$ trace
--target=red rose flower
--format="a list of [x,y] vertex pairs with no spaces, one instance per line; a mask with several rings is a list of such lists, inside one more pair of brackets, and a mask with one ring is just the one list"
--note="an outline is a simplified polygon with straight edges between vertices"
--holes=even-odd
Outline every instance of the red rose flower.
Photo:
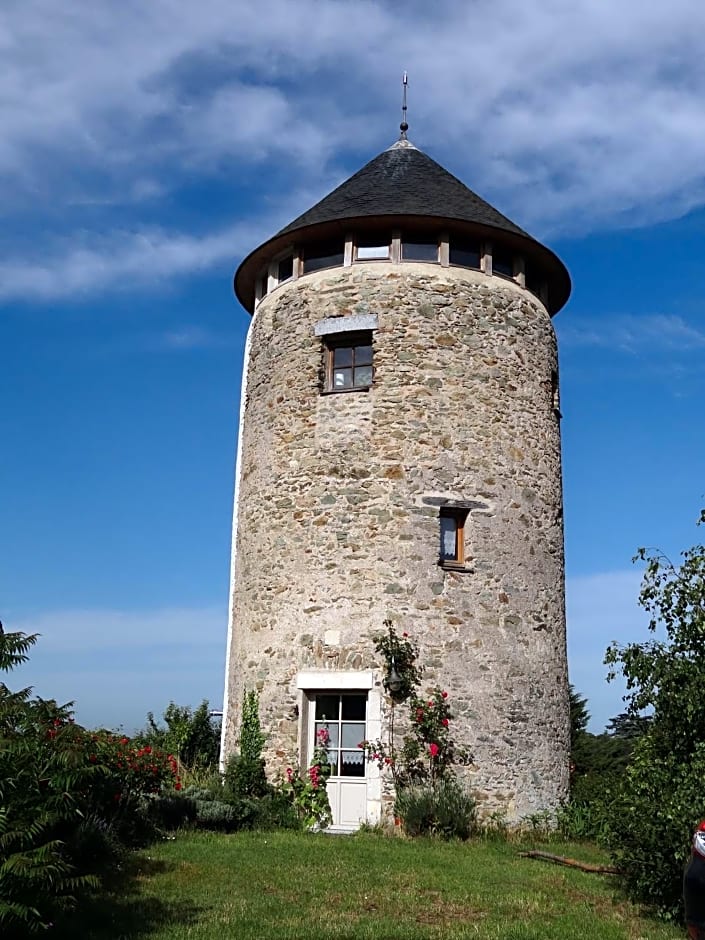
[[429,747],[429,751],[432,758],[434,758],[438,756],[439,750],[438,745],[435,743],[431,743]]

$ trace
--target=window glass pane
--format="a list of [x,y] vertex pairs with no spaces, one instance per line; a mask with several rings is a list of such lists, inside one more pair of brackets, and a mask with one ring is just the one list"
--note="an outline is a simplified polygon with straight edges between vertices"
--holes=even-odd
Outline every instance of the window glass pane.
[[371,385],[373,373],[372,366],[363,366],[359,367],[354,370],[354,387],[366,387]]
[[338,762],[339,752],[336,750],[332,750],[328,752],[328,762],[331,768],[331,775],[338,775]]
[[342,697],[342,719],[349,721],[364,721],[366,717],[366,705],[367,699],[366,695],[346,695]]
[[278,281],[281,282],[290,278],[293,276],[293,256],[288,256],[290,257],[281,260],[278,264]]
[[341,751],[341,763],[340,776],[365,777],[365,772],[364,753],[360,749],[353,751]]
[[343,265],[344,257],[344,249],[342,243],[327,243],[325,244],[313,245],[309,246],[304,249],[304,271],[307,273],[326,268]]
[[363,740],[365,736],[365,727],[364,723],[356,722],[342,722],[342,735],[341,746],[344,748],[349,748],[356,749]]
[[452,560],[457,558],[457,521],[453,516],[445,515],[441,515],[440,520],[441,542],[441,558],[444,559]]
[[351,347],[339,347],[334,349],[333,353],[334,359],[334,367],[343,367],[352,366],[353,362],[353,352]]
[[511,253],[500,248],[493,249],[492,263],[493,273],[511,277],[513,276],[513,257]]
[[355,366],[364,365],[370,365],[372,362],[372,345],[355,346]]
[[260,298],[265,296],[267,293],[268,277],[265,273],[260,279],[259,278],[257,291]]
[[337,721],[339,716],[339,696],[335,695],[318,695],[316,698],[315,717],[317,721],[327,719]]
[[339,745],[339,725],[336,723],[323,722],[317,721],[315,726],[316,742],[318,742],[318,732],[325,728],[328,732],[328,743],[331,748],[337,748]]
[[525,284],[528,290],[539,296],[541,289],[541,277],[534,265],[527,263],[525,273]]
[[357,260],[368,260],[385,259],[389,258],[390,252],[390,248],[388,244],[386,245],[370,245],[368,246],[358,245],[356,254]]
[[333,375],[333,388],[348,388],[353,387],[353,383],[352,379],[353,371],[352,369],[335,369]]
[[406,260],[438,262],[438,244],[437,239],[429,239],[420,240],[404,240],[402,244],[402,258]]
[[449,264],[462,266],[479,270],[481,266],[481,248],[479,243],[462,241],[451,240],[449,248]]

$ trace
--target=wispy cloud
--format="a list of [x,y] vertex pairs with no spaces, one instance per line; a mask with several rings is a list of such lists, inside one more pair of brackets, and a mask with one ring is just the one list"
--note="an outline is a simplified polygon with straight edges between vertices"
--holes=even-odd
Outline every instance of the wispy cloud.
[[17,620],[11,627],[29,633],[39,632],[42,636],[31,652],[29,662],[12,674],[11,688],[30,684],[41,697],[75,702],[78,720],[90,726],[124,726],[128,731],[143,725],[148,710],[159,714],[171,700],[184,704],[197,704],[206,697],[216,709],[221,706],[223,681],[227,615],[224,608],[202,607],[128,611],[97,609],[52,611]]
[[188,352],[198,349],[216,349],[240,346],[240,338],[234,334],[225,334],[198,326],[188,325],[176,330],[166,331],[155,339],[155,346],[159,349],[175,352]]
[[568,322],[558,324],[558,330],[561,344],[567,346],[588,346],[603,347],[633,355],[656,352],[662,357],[664,350],[692,355],[705,348],[705,330],[687,321],[679,315],[667,314],[622,314],[607,318],[602,316],[599,325],[581,326]]

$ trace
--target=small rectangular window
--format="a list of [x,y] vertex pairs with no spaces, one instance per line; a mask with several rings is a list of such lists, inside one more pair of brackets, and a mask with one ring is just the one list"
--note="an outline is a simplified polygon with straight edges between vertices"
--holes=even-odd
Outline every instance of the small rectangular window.
[[413,238],[409,239],[405,238],[402,241],[402,260],[413,261],[438,262],[439,258],[438,238],[427,237],[429,238]]
[[337,334],[325,338],[325,369],[326,373],[325,390],[332,392],[371,388],[373,377],[373,352],[371,331],[361,333]]
[[451,239],[449,249],[449,260],[450,264],[480,270],[482,253],[480,242]]
[[501,248],[497,247],[493,249],[492,258],[492,273],[508,277],[513,277],[514,272],[513,261],[513,256],[511,252]]
[[464,533],[467,510],[443,507],[440,511],[440,550],[439,561],[441,565],[451,567],[464,567],[465,559]]

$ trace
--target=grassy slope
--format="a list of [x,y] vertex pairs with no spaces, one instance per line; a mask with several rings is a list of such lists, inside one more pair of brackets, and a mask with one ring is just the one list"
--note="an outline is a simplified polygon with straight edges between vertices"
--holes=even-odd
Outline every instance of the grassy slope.
[[[671,940],[683,934],[675,928],[638,918],[633,908],[617,898],[612,879],[518,857],[519,846],[501,842],[459,843],[396,839],[364,834],[351,838],[283,832],[220,835],[208,833],[179,835],[176,841],[161,843],[138,857],[138,879],[117,889],[109,902],[82,912],[81,923],[74,923],[65,936],[96,940],[130,940],[134,938],[220,940],[267,940],[288,940],[337,938],[387,940],[486,938],[509,940]],[[551,844],[548,851],[594,861],[601,858],[582,847]]]

